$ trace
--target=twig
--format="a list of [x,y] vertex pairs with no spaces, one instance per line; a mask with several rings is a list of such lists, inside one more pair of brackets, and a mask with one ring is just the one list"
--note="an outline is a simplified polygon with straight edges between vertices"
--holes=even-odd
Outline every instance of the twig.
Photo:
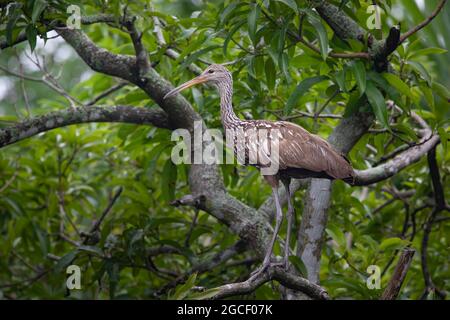
[[385,290],[382,295],[381,300],[394,300],[397,298],[403,283],[412,261],[413,257],[415,253],[415,250],[410,248],[406,248],[402,253],[392,276]]
[[26,91],[24,78],[22,77],[24,73],[23,69],[23,65],[17,52],[17,50],[14,50],[14,53],[18,62],[19,66],[19,74],[21,75],[20,79],[20,83],[23,97],[25,102],[26,112],[27,110],[27,116],[28,118],[31,117],[31,109],[30,107],[28,95]]
[[26,266],[30,269],[34,271],[34,272],[38,272],[39,270],[35,267],[29,263],[21,256],[14,250],[12,250],[11,253],[17,258]]
[[190,270],[183,275],[166,284],[156,292],[153,294],[156,296],[160,296],[165,293],[169,290],[175,287],[179,284],[184,283],[188,278],[188,277],[194,273],[200,274],[213,269],[216,267],[229,260],[238,254],[244,252],[247,248],[245,242],[239,239],[235,244],[228,248],[214,255],[213,257],[193,265]]
[[441,0],[437,7],[432,13],[430,16],[420,23],[402,35],[401,36],[399,41],[398,44],[399,45],[402,43],[409,37],[426,26],[427,25],[436,17],[443,8],[447,0]]
[[120,186],[112,198],[100,217],[95,223],[90,230],[84,241],[84,244],[86,244],[90,236],[90,235],[99,230],[99,228],[106,216],[111,210],[113,206],[121,194],[123,190],[124,189]]
[[120,82],[109,88],[85,104],[85,106],[90,106],[95,104],[102,99],[106,97],[116,91],[121,89],[122,88],[128,84],[125,82]]
[[[337,114],[322,114],[314,115],[314,114],[303,111],[299,111],[289,116],[281,116],[277,111],[266,109],[264,111],[274,115],[279,119],[285,121],[289,121],[298,118],[303,118],[301,117],[309,118],[313,118],[311,119],[317,118],[342,119],[343,117],[344,116]],[[284,112],[281,109],[280,112]]]
[[[369,53],[365,52],[340,53],[337,53],[331,52],[327,55],[334,58],[351,58],[349,59],[355,58],[370,59],[370,57]],[[313,44],[304,39],[304,38],[301,33],[297,34],[291,31],[292,30],[287,30],[287,34],[291,37],[296,41],[302,43],[312,50],[319,54],[321,54],[321,50]],[[274,24],[278,27],[278,24],[276,20],[275,20],[263,9],[262,11],[265,16]]]
[[12,176],[10,177],[0,189],[0,193],[4,192],[14,181],[16,178],[18,174],[18,173],[17,169]]
[[194,229],[197,224],[197,220],[199,213],[199,211],[196,207],[195,211],[194,218],[193,216],[192,222],[189,229],[185,239],[184,245],[185,247],[189,247],[189,244],[192,233]]
[[325,102],[318,111],[314,114],[315,118],[318,118],[319,116],[329,104],[332,100],[333,99],[340,93],[340,90],[338,88]]
[[19,290],[28,287],[35,282],[39,280],[51,271],[49,270],[44,270],[29,278],[15,282],[2,285],[0,285],[0,289],[2,289],[14,287],[19,287],[19,288],[15,290]]
[[[154,29],[153,32],[154,32],[156,36],[156,40],[159,46],[165,48],[164,54],[170,58],[175,60],[179,58],[180,54],[178,52],[171,48],[167,48],[167,44],[165,40],[162,32],[161,23],[159,19],[156,15],[153,15],[152,17],[154,25]],[[189,70],[195,74],[199,75],[202,71],[203,70],[196,65],[192,63],[188,66]]]

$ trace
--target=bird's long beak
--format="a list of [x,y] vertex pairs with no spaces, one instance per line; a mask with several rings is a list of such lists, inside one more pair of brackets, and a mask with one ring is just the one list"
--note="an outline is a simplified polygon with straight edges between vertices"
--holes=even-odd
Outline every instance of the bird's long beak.
[[166,99],[182,91],[183,90],[193,86],[197,84],[199,84],[203,83],[207,81],[206,77],[202,75],[200,75],[195,78],[191,80],[186,82],[179,86],[175,88],[169,92],[164,96],[164,99]]

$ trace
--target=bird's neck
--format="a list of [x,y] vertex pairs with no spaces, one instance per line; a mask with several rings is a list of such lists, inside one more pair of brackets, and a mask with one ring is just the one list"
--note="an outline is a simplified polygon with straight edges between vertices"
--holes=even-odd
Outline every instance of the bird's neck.
[[221,116],[222,124],[225,128],[235,126],[239,124],[241,120],[237,117],[233,109],[232,103],[233,89],[233,85],[232,80],[223,82],[218,85],[218,89],[220,97]]

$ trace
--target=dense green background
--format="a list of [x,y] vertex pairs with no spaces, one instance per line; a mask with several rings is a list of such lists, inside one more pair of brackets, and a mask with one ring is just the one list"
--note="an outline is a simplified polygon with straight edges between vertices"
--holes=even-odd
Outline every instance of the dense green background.
[[[237,239],[226,227],[204,212],[199,211],[197,223],[186,242],[196,211],[187,207],[174,208],[169,203],[189,192],[186,165],[174,166],[170,160],[170,131],[144,126],[121,124],[85,124],[53,130],[0,150],[0,298],[62,298],[66,295],[64,263],[74,258],[83,271],[82,290],[69,293],[72,298],[174,298],[192,294],[188,289],[195,285],[209,288],[246,278],[255,265],[250,252],[246,252],[215,268],[191,278],[191,283],[160,293],[159,289],[176,276],[185,274],[194,266],[235,243]],[[192,61],[205,68],[204,61],[219,63],[235,61],[229,68],[233,73],[235,93],[233,100],[237,114],[247,113],[255,118],[274,119],[296,115],[300,111],[313,113],[325,105],[324,114],[344,115],[352,112],[348,102],[364,92],[364,85],[355,77],[363,72],[369,87],[377,76],[365,60],[327,58],[325,47],[338,51],[364,51],[363,46],[355,41],[344,43],[335,37],[330,27],[310,13],[303,26],[303,35],[323,50],[319,54],[292,40],[286,30],[297,32],[300,19],[294,8],[308,9],[303,1],[261,1],[258,7],[251,1],[193,1],[153,1],[153,12],[144,7],[144,1],[130,1],[127,13],[139,16],[138,27],[145,31],[143,41],[158,72],[175,85],[194,77],[187,67]],[[334,184],[327,234],[329,238],[322,255],[321,282],[335,298],[377,298],[382,290],[368,290],[365,284],[367,266],[376,264],[383,270],[382,289],[390,278],[396,262],[390,263],[397,250],[408,245],[418,250],[407,276],[401,298],[417,299],[425,288],[420,263],[420,245],[423,225],[432,209],[432,189],[426,158],[395,176],[373,186],[353,189],[340,182]],[[440,16],[396,50],[390,61],[397,78],[391,81],[393,96],[405,111],[414,110],[446,139],[448,123],[449,52],[435,48],[448,48],[450,41],[449,4]],[[57,37],[43,42],[40,38],[34,51],[58,79],[58,83],[79,101],[86,103],[116,83],[116,79],[91,71],[62,39]],[[33,116],[69,107],[68,101],[42,83],[19,79],[0,70],[0,126],[7,126],[28,116],[26,104]],[[395,136],[388,132],[364,135],[349,155],[355,168],[365,169],[405,142],[418,140],[411,130],[411,122],[406,113],[394,121]],[[250,206],[259,207],[271,192],[255,169],[222,165],[224,179],[229,192]],[[442,212],[433,227],[428,250],[429,266],[434,283],[439,289],[449,290],[449,214]],[[403,32],[420,22],[435,8],[437,1],[423,1],[422,9],[413,1],[392,1],[392,13],[382,15],[384,37],[391,26],[399,22]],[[82,28],[98,45],[116,53],[135,54],[128,33],[105,24],[96,24]],[[87,232],[120,186],[124,190],[102,224],[99,243],[78,249],[58,236],[61,228],[70,240],[81,241],[72,225],[61,213],[60,202],[79,231]],[[211,129],[220,127],[217,92],[199,86],[185,93]],[[19,72],[18,56],[25,74],[35,77],[41,75],[25,55],[30,55],[30,43],[24,43],[0,52],[1,66]],[[99,101],[103,105],[124,104],[152,108],[155,104],[139,89],[130,85]],[[339,119],[296,117],[290,119],[312,132],[327,138]],[[82,6],[82,14],[110,13],[120,15],[125,1],[111,0],[107,6],[104,1],[70,1]],[[164,23],[163,33],[167,43],[182,54],[177,60],[167,57],[154,38],[152,14]],[[365,29],[367,17],[365,1],[342,1],[345,9]],[[164,254],[151,258],[159,272],[146,265],[147,249],[161,244],[177,247],[180,254]],[[437,147],[437,157],[444,186],[448,185],[450,155],[444,143]],[[38,20],[33,24],[30,14],[15,21],[12,36],[28,26],[42,35],[46,28]],[[297,101],[291,97],[303,80],[325,74],[326,79],[306,88]],[[280,294],[267,283],[254,293],[257,298],[278,298]],[[416,190],[408,199],[396,199],[386,190],[394,188],[401,191]],[[9,17],[1,12],[0,38],[7,37]],[[303,190],[296,193],[297,222],[301,221]],[[379,117],[374,129],[383,129],[383,119]],[[49,258],[49,254],[63,258],[60,264]],[[6,188],[2,188],[8,180],[12,183]]]

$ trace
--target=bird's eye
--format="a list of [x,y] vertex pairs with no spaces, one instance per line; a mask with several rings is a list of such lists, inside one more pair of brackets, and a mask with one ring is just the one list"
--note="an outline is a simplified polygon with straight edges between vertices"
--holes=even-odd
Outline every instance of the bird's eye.
[[209,71],[208,69],[208,73],[212,74],[213,72],[214,74],[214,70],[210,69]]

